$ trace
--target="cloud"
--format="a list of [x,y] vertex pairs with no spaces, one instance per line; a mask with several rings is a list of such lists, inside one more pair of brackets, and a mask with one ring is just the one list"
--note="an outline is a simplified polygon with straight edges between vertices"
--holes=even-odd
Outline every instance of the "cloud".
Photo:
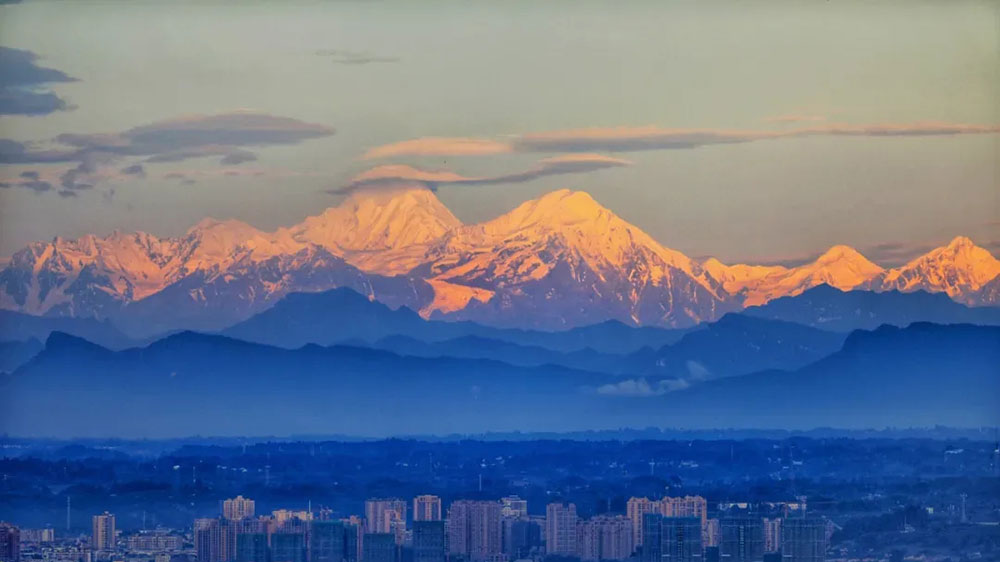
[[655,126],[590,128],[522,134],[505,141],[485,138],[452,138],[430,137],[413,139],[372,148],[365,154],[365,158],[381,158],[393,156],[456,156],[472,154],[495,154],[511,152],[621,152],[680,149],[691,149],[706,146],[805,136],[859,136],[876,137],[899,136],[934,136],[1000,133],[1000,125],[983,125],[940,122],[918,122],[909,124],[879,124],[871,125],[825,124],[782,130],[761,130],[666,128]]
[[928,252],[939,246],[932,244],[919,244],[903,242],[891,242],[889,243],[882,243],[866,247],[861,250],[861,253],[876,263],[886,267],[896,267],[904,264],[915,258]]
[[47,84],[77,81],[59,70],[38,66],[35,62],[39,57],[30,51],[0,46],[0,115],[27,115],[32,116],[48,114],[57,111],[71,109],[70,105],[64,100],[45,88]]
[[52,190],[53,186],[50,182],[38,179],[26,179],[21,181],[4,181],[0,182],[0,188],[6,189],[15,188],[24,188],[39,193],[47,192]]
[[455,138],[427,137],[389,144],[374,148],[365,153],[364,158],[368,159],[410,155],[417,156],[431,156],[440,155],[453,156],[476,155],[489,155],[512,152],[513,148],[509,143],[477,138]]
[[687,149],[712,144],[736,143],[779,136],[784,133],[772,131],[755,131],[692,129],[671,129],[649,126],[647,127],[629,127],[595,128],[533,133],[520,136],[514,142],[515,150],[527,152],[636,151],[670,149]]
[[359,65],[375,63],[393,63],[401,60],[397,57],[385,56],[379,56],[366,51],[354,51],[338,49],[322,49],[315,52],[316,56],[327,57],[334,63],[353,65]]
[[60,182],[67,190],[86,189],[103,180],[114,179],[117,174],[102,169],[121,160],[132,159],[123,168],[122,174],[133,177],[142,177],[143,173],[130,173],[123,170],[138,170],[136,157],[146,162],[174,162],[195,158],[221,156],[220,164],[234,165],[256,160],[257,156],[244,148],[294,144],[307,140],[332,135],[335,130],[326,126],[268,114],[246,111],[238,111],[224,114],[190,116],[157,122],[116,133],[88,134],[61,134],[47,144],[21,142],[8,139],[0,139],[0,164],[41,163],[73,163],[77,164],[62,175]]
[[140,177],[145,178],[146,174],[144,166],[141,164],[135,164],[124,167],[120,170],[122,174]]
[[789,123],[812,122],[822,122],[828,119],[822,115],[796,114],[785,114],[768,118],[764,121],[775,123]]
[[644,397],[657,396],[691,387],[690,383],[681,379],[662,379],[651,384],[644,378],[628,379],[616,383],[603,385],[596,389],[597,394],[611,396],[634,397]]
[[345,186],[327,191],[332,194],[345,194],[364,189],[418,183],[434,190],[440,185],[487,185],[524,182],[551,175],[588,172],[608,168],[631,165],[629,161],[596,154],[575,154],[543,159],[534,167],[524,171],[493,176],[467,177],[448,170],[425,170],[407,165],[385,165],[372,168],[353,177]]
[[296,119],[246,111],[238,111],[224,114],[191,116],[157,122],[114,134],[62,134],[56,140],[63,144],[89,150],[99,150],[117,154],[135,156],[151,156],[189,152],[193,155],[216,154],[221,153],[221,147],[236,147],[296,144],[305,140],[333,135],[335,130],[327,126],[300,121]]
[[257,160],[256,154],[243,150],[235,150],[224,156],[220,161],[221,164],[226,165],[236,165]]
[[20,182],[18,185],[21,187],[27,188],[39,193],[48,191],[53,188],[52,184],[46,181],[38,180],[30,180],[28,181]]

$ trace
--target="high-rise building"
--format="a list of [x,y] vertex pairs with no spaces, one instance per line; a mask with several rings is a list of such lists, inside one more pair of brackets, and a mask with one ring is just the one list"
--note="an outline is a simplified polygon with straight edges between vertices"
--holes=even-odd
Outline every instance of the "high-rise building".
[[663,516],[658,513],[644,513],[642,516],[642,524],[643,528],[642,532],[643,542],[640,548],[641,552],[640,558],[641,562],[660,562],[662,557],[662,524]]
[[223,517],[230,520],[238,520],[255,517],[255,504],[254,500],[245,498],[240,495],[235,498],[228,499],[223,502],[222,511]]
[[306,547],[305,534],[297,532],[279,532],[271,535],[271,562],[305,562],[306,558]]
[[763,522],[761,518],[747,515],[743,516],[730,516],[720,519],[721,540],[720,545],[720,554],[723,560],[729,562],[759,562],[763,559],[764,547],[764,539]]
[[502,537],[503,547],[502,552],[510,559],[514,560],[528,558],[532,550],[542,546],[542,532],[540,523],[528,517],[521,517],[517,518],[504,518],[502,525]]
[[268,538],[266,533],[258,532],[253,533],[238,533],[236,536],[236,547],[235,562],[269,562],[269,555]]
[[182,536],[170,534],[164,531],[142,531],[127,538],[127,547],[129,551],[134,552],[159,553],[163,552],[180,550],[183,546],[183,540]]
[[388,533],[364,533],[362,540],[362,562],[397,562],[397,546],[394,534]]
[[700,496],[669,497],[669,496],[661,499],[658,503],[659,512],[666,517],[694,517],[700,519],[702,528],[702,540],[703,544],[708,542],[707,515],[707,500]]
[[643,516],[648,513],[657,513],[665,517],[695,517],[700,519],[702,527],[702,541],[704,545],[709,543],[707,523],[707,500],[701,496],[667,497],[654,501],[647,498],[632,497],[627,504],[627,516],[632,521],[634,541],[637,548],[643,545]]
[[313,519],[313,513],[308,511],[297,511],[282,509],[272,511],[272,519],[276,527],[280,529],[290,529],[301,530],[305,528],[307,522]]
[[706,520],[705,531],[703,534],[703,541],[705,548],[712,547],[718,547],[721,540],[721,533],[720,520],[716,518]]
[[406,521],[406,502],[399,499],[370,499],[365,502],[365,527],[366,533],[378,533],[383,534],[392,532],[392,522],[400,520]]
[[220,522],[218,519],[195,519],[194,524],[194,543],[196,555],[199,562],[219,562],[222,560],[220,550],[221,535]]
[[826,522],[823,518],[800,517],[791,517],[783,520],[781,532],[781,550],[783,562],[824,562],[827,547],[826,530]]
[[412,547],[413,551],[413,562],[444,562],[446,558],[445,525],[444,520],[418,520],[413,523]]
[[21,543],[44,544],[54,542],[55,538],[54,529],[50,528],[38,528],[34,529],[20,529]]
[[700,519],[703,524],[707,519],[707,500],[700,496],[669,497],[669,496],[661,499],[658,503],[659,512],[666,517],[694,517]]
[[92,517],[92,549],[100,551],[108,551],[115,549],[116,533],[116,528],[115,515],[105,512],[100,515],[96,515]]
[[577,524],[578,520],[575,503],[549,503],[546,508],[546,529],[545,533],[546,547],[546,554],[553,555],[575,556],[577,549]]
[[628,500],[626,513],[628,517],[632,522],[633,528],[633,542],[636,548],[642,546],[644,542],[643,536],[644,530],[644,515],[658,511],[656,503],[644,497],[633,497]]
[[666,562],[701,562],[703,558],[703,543],[702,539],[703,525],[700,517],[689,516],[691,517],[664,517],[661,521],[662,528],[661,535],[661,561]]
[[0,562],[20,562],[20,532],[19,528],[9,523],[0,521]]
[[781,547],[781,530],[782,520],[779,518],[763,518],[764,542],[764,549],[765,553],[771,553],[779,551]]
[[527,505],[527,501],[515,495],[501,498],[501,515],[505,518],[513,518],[526,517],[528,514]]
[[353,528],[349,530],[343,521],[314,521],[309,522],[308,562],[343,562],[347,555],[347,532],[354,532]]
[[362,554],[363,520],[359,516],[353,515],[349,517],[341,520],[345,525],[345,558],[346,562],[358,562],[361,558]]
[[501,506],[499,502],[489,501],[460,500],[452,503],[449,508],[447,532],[449,554],[474,561],[490,560],[502,554],[501,528]]
[[219,562],[234,562],[237,557],[237,539],[240,534],[266,533],[268,530],[262,520],[249,518],[239,519],[231,519],[221,518],[216,521],[218,531],[215,536],[217,541],[216,549]]
[[365,502],[365,533],[376,533],[381,534],[386,533],[393,534],[397,545],[401,544],[405,541],[406,527],[406,515],[407,509],[405,501],[398,499],[372,499]]
[[442,505],[440,497],[432,495],[422,495],[414,498],[413,503],[413,521],[442,521]]
[[624,560],[630,557],[633,551],[633,533],[631,520],[624,516],[606,516],[595,516],[588,520],[578,522],[577,529],[577,556],[582,560],[588,561],[605,560]]

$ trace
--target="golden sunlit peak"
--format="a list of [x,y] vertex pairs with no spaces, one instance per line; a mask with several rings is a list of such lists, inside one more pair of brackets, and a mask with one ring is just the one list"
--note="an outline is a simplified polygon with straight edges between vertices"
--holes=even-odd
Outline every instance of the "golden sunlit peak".
[[969,238],[965,236],[957,236],[948,244],[948,248],[953,249],[965,248],[974,247],[975,243]]
[[820,262],[825,262],[845,260],[870,262],[869,260],[851,246],[845,245],[835,245],[830,248],[815,261]]

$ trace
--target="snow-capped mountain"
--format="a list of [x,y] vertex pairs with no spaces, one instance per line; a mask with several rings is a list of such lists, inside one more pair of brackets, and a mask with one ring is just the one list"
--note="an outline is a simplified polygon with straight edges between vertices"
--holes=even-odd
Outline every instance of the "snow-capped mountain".
[[293,226],[266,233],[239,221],[203,220],[179,238],[161,238],[142,232],[35,242],[13,255],[0,274],[0,308],[36,314],[110,318],[131,329],[149,332],[174,328],[218,328],[260,311],[290,292],[323,290],[346,286],[392,306],[407,306],[428,317],[468,319],[495,325],[549,328],[567,327],[613,319],[632,324],[682,326],[716,319],[728,312],[826,284],[842,289],[859,289],[945,292],[955,300],[973,304],[999,304],[1000,261],[962,237],[899,268],[885,270],[848,246],[835,246],[813,262],[794,267],[724,264],[712,258],[700,264],[677,251],[665,247],[582,192],[560,190],[526,202],[502,216],[480,224],[463,225],[426,187],[409,187],[355,192],[339,205]]
[[839,245],[831,248],[813,262],[790,268],[779,266],[753,266],[742,264],[727,266],[711,258],[704,263],[705,267],[712,275],[721,280],[726,291],[740,297],[744,306],[755,306],[783,296],[793,296],[818,285],[825,284],[844,290],[863,288],[873,280],[884,274],[885,270],[867,259],[856,250],[848,246]]
[[287,233],[296,241],[315,244],[335,254],[344,256],[363,269],[391,275],[405,273],[422,263],[425,247],[439,240],[450,231],[463,225],[440,201],[429,189],[400,187],[356,192],[338,206],[329,208],[320,215],[307,218],[301,223],[278,233]]
[[505,214],[484,224],[462,227],[433,248],[422,271],[436,289],[435,301],[422,312],[452,313],[455,317],[506,325],[524,325],[528,321],[533,327],[556,328],[596,322],[611,318],[637,324],[685,326],[712,319],[735,308],[729,295],[700,265],[680,252],[664,248],[644,232],[615,215],[584,192],[559,190],[525,203]]
[[887,272],[880,281],[880,289],[885,290],[895,289],[903,291],[925,290],[929,292],[944,292],[954,299],[971,304],[979,304],[977,292],[1000,275],[1000,262],[986,249],[976,246],[968,237],[955,237],[947,246],[932,250],[902,266]]

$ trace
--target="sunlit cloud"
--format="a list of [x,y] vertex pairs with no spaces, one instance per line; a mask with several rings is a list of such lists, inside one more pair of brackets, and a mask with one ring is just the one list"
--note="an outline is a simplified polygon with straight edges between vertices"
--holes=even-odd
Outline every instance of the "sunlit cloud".
[[800,114],[785,114],[767,118],[765,121],[775,123],[790,123],[813,122],[823,122],[828,119],[822,115]]
[[364,159],[383,158],[398,156],[431,156],[444,155],[448,156],[471,155],[491,155],[512,152],[513,148],[509,143],[487,139],[475,138],[457,138],[427,137],[383,145],[372,149],[365,153]]
[[367,51],[354,51],[342,49],[323,49],[315,51],[317,56],[325,57],[336,63],[350,65],[360,65],[376,63],[390,63],[399,62],[399,57],[377,55]]
[[[807,136],[855,136],[878,137],[901,136],[939,136],[1000,133],[1000,125],[965,124],[930,121],[905,124],[877,124],[861,125],[825,123],[783,130],[756,130],[689,128],[666,128],[655,126],[627,127],[601,127],[531,133],[513,136],[508,140],[481,138],[453,138],[431,137],[413,139],[372,148],[365,154],[365,158],[380,158],[404,156],[451,156],[499,154],[513,152],[622,152],[677,149],[691,149],[705,146]],[[785,116],[784,122],[823,121],[815,116]]]
[[328,190],[332,194],[345,194],[360,190],[403,184],[421,184],[433,190],[440,185],[486,185],[527,182],[545,176],[589,172],[603,169],[631,165],[629,161],[597,154],[571,154],[540,160],[536,166],[524,171],[492,176],[469,177],[447,170],[426,170],[407,165],[381,165],[354,176],[344,187]]
[[684,149],[713,144],[741,143],[764,138],[773,138],[787,134],[776,131],[728,130],[700,129],[673,129],[651,126],[636,127],[591,128],[526,134],[519,137],[513,142],[517,151],[530,152],[570,152],[603,151],[619,152],[670,149]]

